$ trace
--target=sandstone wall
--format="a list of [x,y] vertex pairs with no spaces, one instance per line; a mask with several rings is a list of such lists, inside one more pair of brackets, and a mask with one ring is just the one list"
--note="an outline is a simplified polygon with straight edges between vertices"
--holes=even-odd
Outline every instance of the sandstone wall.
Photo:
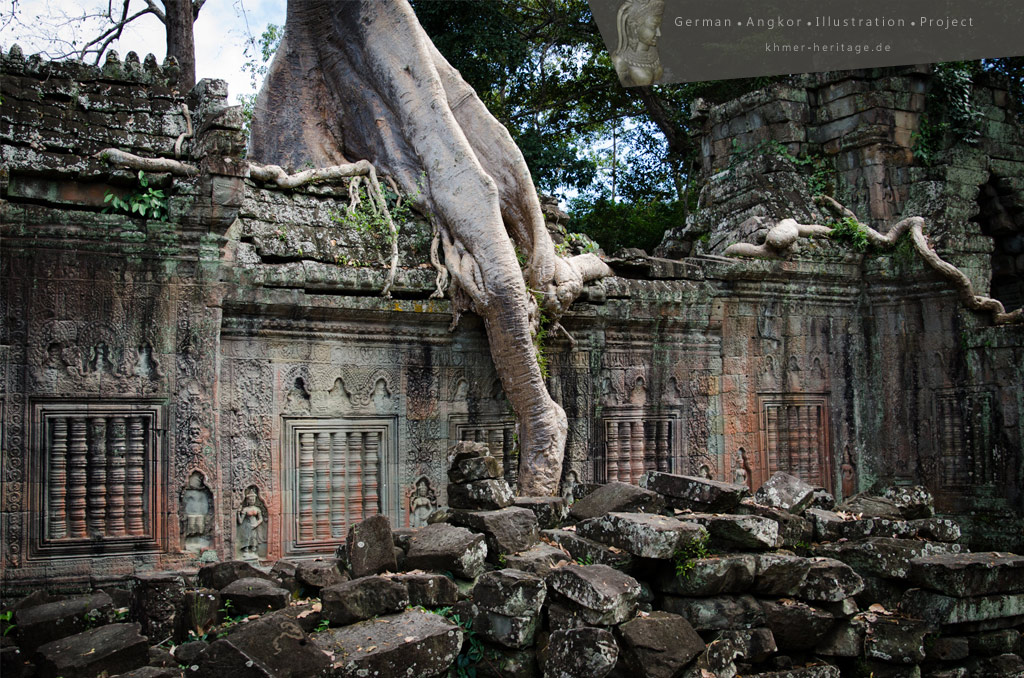
[[[0,124],[3,320],[0,349],[3,462],[3,579],[12,586],[116,578],[147,569],[195,567],[211,558],[303,556],[334,549],[352,522],[381,511],[397,526],[420,525],[432,508],[446,503],[445,450],[458,439],[485,441],[515,482],[515,423],[491,364],[482,326],[470,315],[452,332],[449,302],[429,299],[435,275],[428,263],[429,226],[414,220],[401,229],[402,266],[392,300],[378,297],[384,278],[379,237],[346,218],[347,186],[276,190],[247,178],[241,118],[220,81],[202,81],[190,94],[175,91],[173,71],[130,57],[100,69],[42,62],[13,53],[3,57]],[[984,509],[975,534],[1019,535],[1024,359],[1021,328],[997,327],[959,307],[955,293],[918,263],[811,242],[791,261],[734,261],[715,256],[715,243],[741,237],[731,229],[766,204],[812,215],[800,170],[759,155],[732,169],[732,179],[709,176],[707,192],[720,191],[709,252],[677,261],[648,258],[620,266],[621,276],[590,286],[563,322],[577,344],[555,336],[547,349],[551,391],[571,418],[565,484],[636,480],[649,469],[746,480],[755,488],[777,470],[791,471],[841,496],[889,482],[926,483],[944,512]],[[903,186],[880,219],[918,205],[944,224],[943,254],[987,287],[994,239],[973,221],[981,185],[1004,212],[1019,193],[1023,156],[1011,161],[984,144],[925,170],[908,159],[850,165],[850,192],[872,205],[873,166]],[[708,112],[708,119],[787,143],[826,144],[797,87],[745,99]],[[196,136],[181,139],[182,157],[201,169],[195,177],[151,175],[148,182],[168,195],[166,221],[100,211],[109,192],[129,199],[143,191],[135,174],[90,157],[105,147],[174,158],[176,141],[188,130],[185,104]],[[884,81],[856,73],[813,91],[833,91],[831,110],[850,105],[889,146],[905,142],[895,115],[867,114],[860,90],[904,91],[908,107],[928,73],[912,71]],[[722,138],[712,140],[707,169],[718,164]],[[870,110],[889,110],[884,96]]]

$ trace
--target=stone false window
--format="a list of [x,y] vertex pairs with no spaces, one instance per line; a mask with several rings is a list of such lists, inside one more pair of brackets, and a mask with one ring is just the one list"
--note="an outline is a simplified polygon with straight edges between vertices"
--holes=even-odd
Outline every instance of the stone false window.
[[518,456],[515,440],[515,420],[508,417],[475,417],[471,422],[467,416],[453,415],[450,422],[450,443],[465,441],[484,443],[488,446],[489,452],[502,463],[506,480],[514,485],[518,476]]
[[960,488],[1001,482],[1004,476],[1003,462],[994,457],[993,432],[996,426],[993,420],[993,394],[986,390],[965,391],[961,390],[949,390],[936,393],[936,413],[938,453],[941,485],[948,488]]
[[160,408],[153,403],[108,402],[55,402],[37,403],[34,409],[34,453],[32,473],[39,478],[38,492],[32,499],[36,509],[35,546],[38,555],[88,555],[98,552],[132,552],[159,545],[161,524],[158,510],[163,492]]
[[780,394],[760,397],[760,423],[762,446],[761,467],[764,471],[762,482],[778,471],[786,472],[814,485],[831,489],[832,482],[829,446],[827,397],[823,394]]
[[366,419],[287,419],[284,428],[284,533],[286,549],[291,552],[322,550],[325,546],[342,544],[351,525],[373,515],[382,513],[394,518],[398,513],[394,481],[397,464],[397,445],[394,418]]
[[618,481],[636,484],[645,471],[677,472],[675,456],[678,422],[673,416],[611,416],[602,420],[602,439],[604,482]]

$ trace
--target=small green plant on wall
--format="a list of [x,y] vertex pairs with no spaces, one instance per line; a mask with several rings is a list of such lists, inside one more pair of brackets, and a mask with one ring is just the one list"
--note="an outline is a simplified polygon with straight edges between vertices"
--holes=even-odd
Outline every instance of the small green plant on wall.
[[105,194],[104,202],[108,204],[104,211],[109,212],[121,212],[156,219],[162,219],[167,213],[167,198],[163,190],[154,188],[149,185],[149,180],[141,169],[138,173],[139,190],[123,198],[109,191]]

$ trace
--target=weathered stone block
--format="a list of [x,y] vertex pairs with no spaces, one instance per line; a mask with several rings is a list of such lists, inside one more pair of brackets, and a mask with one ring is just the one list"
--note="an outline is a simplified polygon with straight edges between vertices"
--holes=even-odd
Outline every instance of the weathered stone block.
[[828,612],[791,599],[760,601],[768,627],[772,632],[780,652],[793,652],[810,650],[825,636],[835,623],[835,618]]
[[668,503],[676,508],[713,513],[728,512],[734,510],[741,499],[749,494],[749,489],[744,485],[728,483],[697,477],[678,475],[653,471],[649,471],[640,477],[640,486],[665,496]]
[[402,610],[410,603],[408,588],[404,583],[384,577],[371,575],[325,588],[321,593],[322,610],[324,615],[333,626],[348,625],[377,616]]
[[428,678],[446,673],[458,654],[462,644],[463,635],[460,629],[440,615],[416,610],[409,610],[403,613],[360,622],[346,627],[328,630],[312,635],[313,643],[332,656],[331,675],[337,678],[356,678],[368,676],[415,676]]
[[962,597],[984,595],[1006,592],[1024,592],[1024,556],[992,552],[977,553],[935,554],[913,559],[910,564],[909,580],[916,586]]
[[341,572],[336,562],[313,561],[300,563],[296,568],[295,573],[296,583],[300,585],[307,596],[317,596],[322,588],[348,581],[348,575]]
[[197,669],[188,671],[187,675],[197,678],[221,678],[228,675],[239,678],[303,678],[327,675],[330,664],[329,658],[309,641],[308,636],[295,619],[274,614],[232,627],[227,636],[212,643],[206,651],[201,654],[194,665]]
[[862,539],[870,536],[874,527],[874,521],[870,519],[857,519],[850,517],[845,517],[836,512],[810,508],[805,510],[804,516],[810,520],[814,529],[814,541],[823,542],[833,542],[842,539]]
[[984,596],[954,598],[922,589],[914,589],[906,591],[899,607],[900,611],[906,615],[944,625],[983,621],[1024,615],[1024,594],[1019,593]]
[[537,615],[517,616],[504,615],[496,612],[481,609],[475,605],[469,606],[473,630],[485,639],[511,649],[521,649],[533,645],[541,623],[541,617]]
[[34,656],[34,660],[39,678],[91,678],[102,674],[117,675],[140,667],[148,663],[148,643],[146,638],[140,634],[140,625],[136,623],[123,623],[106,625],[46,643],[38,647]]
[[532,574],[513,569],[506,569],[485,573],[478,578],[471,594],[472,601],[483,610],[509,616],[534,616],[538,614],[546,598],[546,587],[544,579]]
[[604,515],[610,512],[629,512],[658,513],[665,508],[665,500],[661,495],[628,483],[614,481],[597,487],[570,507],[569,514],[574,520],[584,520]]
[[1021,654],[1022,644],[1024,640],[1019,630],[1010,628],[980,633],[967,637],[971,656],[993,656],[1010,653]]
[[960,549],[959,544],[948,544],[925,542],[912,540],[873,537],[868,539],[832,544],[823,544],[814,548],[815,555],[837,559],[846,563],[860,574],[866,574],[897,579],[905,579],[910,571],[910,561],[921,556],[943,553],[957,553]]
[[718,638],[728,640],[738,650],[745,661],[752,663],[758,663],[766,660],[777,651],[777,646],[770,629],[766,627],[761,628],[726,630],[720,632]]
[[488,511],[472,511],[453,509],[448,519],[450,523],[468,528],[473,531],[483,533],[486,539],[488,559],[496,563],[500,556],[523,551],[538,543],[539,534],[536,516],[530,509],[511,506],[503,509]]
[[534,573],[542,577],[546,576],[554,566],[559,563],[571,561],[568,553],[547,543],[541,542],[524,551],[514,554],[508,555],[505,562],[506,568],[512,568]]
[[177,604],[185,591],[185,582],[180,574],[171,572],[137,574],[133,578],[133,619],[140,621],[143,634],[162,639],[170,636],[174,633]]
[[253,578],[243,578],[229,584],[221,590],[221,596],[225,603],[230,602],[233,613],[246,615],[253,614],[261,614],[270,610],[276,610],[285,607],[290,599],[290,593],[286,590],[265,579]]
[[652,558],[671,558],[676,551],[685,545],[703,540],[707,533],[697,525],[662,516],[642,513],[613,513],[585,520],[577,524],[576,531],[580,536],[619,548],[639,557]]
[[353,578],[358,578],[377,573],[397,570],[397,564],[394,552],[394,544],[389,519],[382,515],[375,515],[351,526],[346,537],[347,556]]
[[810,559],[786,554],[765,554],[756,556],[757,570],[754,591],[762,595],[783,596],[794,596],[801,592],[812,563]]
[[242,578],[261,578],[269,580],[273,580],[272,576],[254,567],[248,562],[235,560],[216,563],[204,566],[198,572],[198,582],[201,587],[219,590],[231,583]]
[[534,648],[529,648],[520,650],[507,648],[493,644],[485,643],[485,655],[489,660],[476,665],[477,675],[481,678],[536,678],[540,675]]
[[944,636],[935,639],[930,646],[926,648],[926,660],[936,662],[950,662],[964,659],[970,655],[970,650],[968,638],[960,636]]
[[407,586],[410,605],[431,608],[441,607],[453,605],[458,599],[458,587],[452,579],[442,574],[403,574],[392,576],[393,580]]
[[864,641],[864,655],[870,659],[875,659],[889,663],[910,665],[922,663],[926,657],[925,640],[927,635],[935,630],[929,623],[903,617],[863,614],[858,616],[866,620],[866,631]]
[[585,627],[576,629],[560,630],[552,632],[545,650],[539,662],[545,678],[603,678],[613,669],[618,657],[618,647],[611,632],[600,628]]
[[569,513],[569,507],[564,497],[559,496],[551,497],[537,497],[519,496],[514,499],[514,506],[531,510],[535,514],[539,529],[551,529],[559,527],[567,518]]
[[514,497],[506,481],[502,479],[488,479],[459,484],[449,484],[447,489],[449,507],[474,510],[492,510],[504,508],[512,504]]
[[807,666],[794,668],[778,671],[753,674],[744,674],[744,678],[838,678],[842,675],[839,668],[828,664],[818,664]]
[[594,625],[613,625],[629,619],[635,612],[640,592],[640,584],[630,576],[604,565],[595,565],[583,566],[571,564],[553,571],[546,579],[549,588],[579,606],[587,623]]
[[865,587],[863,579],[849,565],[837,560],[825,558],[812,558],[809,570],[797,595],[804,600],[827,602],[839,602],[853,597],[859,594]]
[[616,547],[610,547],[579,535],[574,530],[542,530],[542,536],[566,550],[573,560],[590,564],[603,564],[625,571],[630,569],[634,560],[632,555]]
[[893,486],[886,489],[884,493],[885,497],[893,502],[903,518],[908,519],[918,519],[929,518],[935,515],[933,496],[925,486],[915,485],[917,486]]
[[618,633],[621,640],[622,660],[626,667],[639,675],[655,678],[671,678],[676,675],[695,657],[705,649],[705,643],[689,623],[681,616],[666,612],[657,611],[643,617],[638,617],[619,626]]
[[798,514],[809,505],[814,496],[815,487],[796,477],[780,471],[776,473],[763,484],[754,494],[754,500],[760,504],[782,509],[794,514]]
[[778,525],[779,535],[782,548],[792,549],[804,548],[814,540],[814,527],[810,520],[802,516],[796,515],[782,509],[756,504],[750,498],[742,500],[736,512],[741,514],[758,516],[775,521]]
[[460,459],[454,463],[448,473],[449,483],[464,483],[481,480],[502,478],[503,474],[501,463],[497,458],[488,455]]
[[672,596],[665,596],[662,602],[663,610],[684,616],[696,630],[701,631],[750,628],[765,626],[765,615],[759,602],[750,595],[722,595],[699,598],[691,598]]
[[747,554],[730,554],[690,560],[686,572],[677,575],[674,564],[663,567],[654,580],[654,587],[663,593],[680,596],[710,596],[722,594],[739,593],[746,591],[753,585],[756,569],[755,556]]
[[894,501],[884,497],[873,496],[862,493],[853,496],[845,500],[836,507],[837,511],[841,511],[851,514],[858,514],[871,518],[877,517],[893,519],[898,519],[902,517],[900,510]]
[[422,527],[411,539],[406,561],[406,568],[441,571],[449,571],[458,576],[472,579],[483,572],[487,549],[484,534],[474,534],[465,528],[441,523]]
[[702,526],[707,530],[712,548],[726,550],[764,550],[777,548],[780,544],[779,527],[778,523],[770,519],[753,515],[693,513],[684,515],[686,520]]
[[29,654],[39,646],[86,630],[91,623],[105,621],[107,615],[113,608],[112,599],[105,593],[96,593],[18,609],[15,613],[14,618],[19,639],[19,647]]
[[952,543],[958,541],[961,536],[961,529],[958,523],[952,519],[932,517],[907,521],[916,536],[928,540]]

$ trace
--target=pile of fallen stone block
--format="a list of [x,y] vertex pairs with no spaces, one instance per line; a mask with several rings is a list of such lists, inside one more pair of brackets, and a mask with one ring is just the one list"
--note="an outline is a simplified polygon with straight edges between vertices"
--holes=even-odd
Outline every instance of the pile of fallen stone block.
[[461,442],[450,454],[449,505],[435,512],[426,527],[394,529],[383,515],[353,525],[337,553],[314,560],[278,561],[267,571],[238,560],[207,565],[194,574],[161,573],[136,576],[132,588],[57,599],[38,592],[11,607],[2,649],[4,678],[78,678],[121,675],[143,678],[246,676],[466,676],[584,678],[651,676],[659,678],[885,676],[1024,676],[1021,634],[1024,629],[1024,557],[1006,553],[962,553],[956,523],[934,515],[930,495],[921,487],[893,487],[881,496],[858,495],[837,506],[827,493],[786,474],[776,474],[752,496],[745,486],[655,471],[645,473],[638,486],[617,482],[579,488],[579,499],[514,497],[486,446]]

